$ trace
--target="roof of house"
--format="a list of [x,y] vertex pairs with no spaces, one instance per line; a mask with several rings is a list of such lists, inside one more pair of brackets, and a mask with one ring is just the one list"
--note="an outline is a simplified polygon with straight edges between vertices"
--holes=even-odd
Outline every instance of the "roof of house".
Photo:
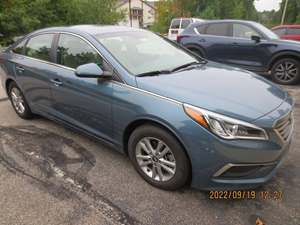
[[[140,1],[152,8],[155,9],[156,9],[155,5],[155,1],[148,1],[138,0]],[[129,0],[119,0],[118,4],[116,5],[119,7],[127,3],[129,3]]]

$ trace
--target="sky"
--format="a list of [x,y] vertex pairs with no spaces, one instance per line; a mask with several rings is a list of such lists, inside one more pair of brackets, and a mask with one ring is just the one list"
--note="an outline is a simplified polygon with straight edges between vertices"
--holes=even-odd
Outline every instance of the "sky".
[[256,0],[255,2],[255,6],[258,11],[269,11],[274,9],[277,10],[279,9],[279,4],[280,4],[282,0]]

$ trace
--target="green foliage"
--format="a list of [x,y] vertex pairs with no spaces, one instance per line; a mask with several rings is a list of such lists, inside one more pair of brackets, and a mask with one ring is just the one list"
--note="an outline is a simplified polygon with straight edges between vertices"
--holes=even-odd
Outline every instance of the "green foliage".
[[205,19],[240,19],[257,20],[258,14],[254,6],[254,0],[165,0],[158,4],[157,18],[156,22],[154,26],[155,30],[161,32],[167,32],[171,19],[175,17],[195,17]]
[[118,13],[115,8],[117,0],[0,0],[0,33],[4,35],[0,40],[3,43],[9,43],[13,37],[27,33],[37,29],[52,26],[72,25],[81,24],[113,24],[123,18],[122,13]]

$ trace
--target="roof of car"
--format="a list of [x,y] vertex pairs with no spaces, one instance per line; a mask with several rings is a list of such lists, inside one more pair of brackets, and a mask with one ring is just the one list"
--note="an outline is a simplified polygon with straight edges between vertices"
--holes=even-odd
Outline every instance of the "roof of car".
[[51,32],[57,31],[72,32],[83,32],[92,35],[101,34],[118,32],[133,31],[143,31],[140,29],[125,26],[109,25],[73,25],[75,26],[58,27],[54,27],[46,28],[36,31],[37,32]]
[[192,23],[195,24],[202,24],[217,23],[234,23],[232,22],[241,23],[253,24],[257,23],[255,21],[241,20],[225,19],[221,19],[223,20],[205,20],[201,22]]

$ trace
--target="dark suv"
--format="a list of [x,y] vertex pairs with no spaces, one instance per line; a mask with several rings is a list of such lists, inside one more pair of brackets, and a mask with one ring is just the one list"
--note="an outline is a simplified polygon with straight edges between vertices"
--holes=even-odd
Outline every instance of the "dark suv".
[[282,84],[296,84],[300,79],[300,43],[290,41],[280,40],[277,35],[267,28],[258,23],[249,21],[231,20],[213,20],[192,24],[177,37],[177,42],[181,44],[190,50],[199,55],[210,60],[232,65],[261,74],[270,74],[275,82]]

